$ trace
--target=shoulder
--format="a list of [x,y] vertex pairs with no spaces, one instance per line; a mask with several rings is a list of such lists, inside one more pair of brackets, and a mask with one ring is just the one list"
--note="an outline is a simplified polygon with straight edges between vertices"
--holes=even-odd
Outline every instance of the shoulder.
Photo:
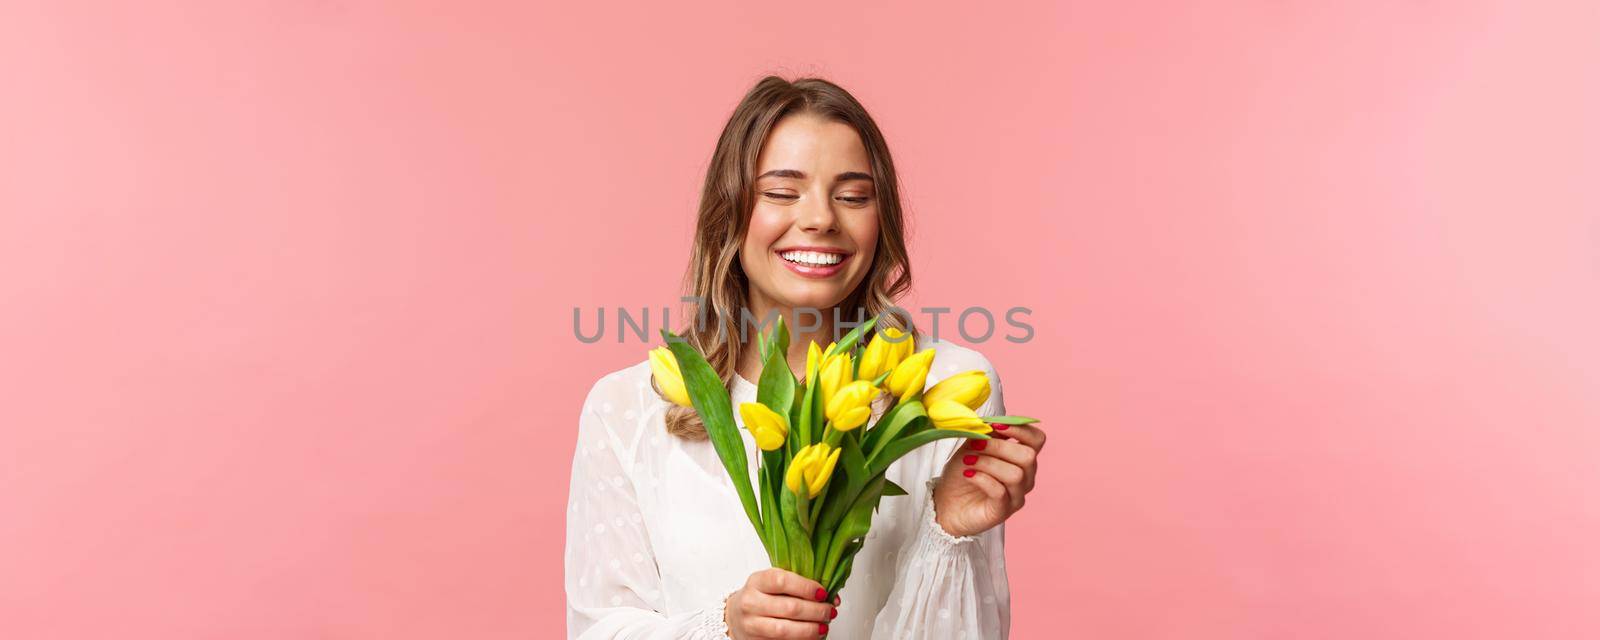
[[631,465],[643,434],[663,428],[664,413],[669,404],[657,395],[651,383],[651,370],[646,360],[601,375],[595,380],[586,396],[581,409],[578,429],[579,439],[588,438],[598,443],[603,442],[614,451],[622,464]]
[[636,407],[647,398],[654,398],[656,395],[650,382],[651,374],[648,359],[604,374],[591,385],[583,404],[585,410],[591,410],[604,414]]
[[605,373],[598,377],[591,387],[590,392],[591,396],[627,391],[636,391],[641,384],[648,388],[651,375],[648,359],[627,366]]

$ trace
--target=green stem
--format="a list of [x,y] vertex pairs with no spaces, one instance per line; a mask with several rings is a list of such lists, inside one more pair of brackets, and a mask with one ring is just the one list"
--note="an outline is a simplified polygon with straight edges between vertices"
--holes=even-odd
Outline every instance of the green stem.
[[795,496],[797,507],[796,511],[802,528],[808,535],[812,533],[811,500],[804,486],[801,491],[794,494]]

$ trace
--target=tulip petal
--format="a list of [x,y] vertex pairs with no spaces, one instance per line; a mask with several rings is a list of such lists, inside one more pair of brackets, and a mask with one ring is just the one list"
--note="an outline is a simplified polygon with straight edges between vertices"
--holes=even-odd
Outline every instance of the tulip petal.
[[977,415],[973,410],[962,403],[947,399],[938,400],[927,406],[927,415],[937,429],[966,431],[974,433],[987,434],[993,429]]
[[658,347],[649,351],[649,361],[653,377],[661,392],[668,401],[681,406],[692,408],[692,402],[688,394],[679,366],[675,357],[667,347]]
[[971,370],[952,375],[939,382],[925,392],[923,400],[929,404],[943,400],[952,400],[958,402],[975,411],[986,402],[990,394],[990,384],[986,374],[979,370]]

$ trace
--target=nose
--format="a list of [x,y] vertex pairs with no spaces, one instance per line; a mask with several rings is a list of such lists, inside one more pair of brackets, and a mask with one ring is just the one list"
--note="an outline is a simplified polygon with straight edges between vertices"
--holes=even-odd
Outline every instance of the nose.
[[830,199],[825,194],[820,197],[805,199],[798,214],[797,224],[803,231],[818,233],[838,233],[837,217],[833,209]]

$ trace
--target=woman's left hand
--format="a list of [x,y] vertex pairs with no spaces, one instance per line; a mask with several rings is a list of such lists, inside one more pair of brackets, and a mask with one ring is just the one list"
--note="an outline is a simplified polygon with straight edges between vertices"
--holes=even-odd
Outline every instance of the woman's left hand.
[[933,497],[937,522],[952,536],[975,535],[998,525],[1024,506],[1026,494],[1034,488],[1037,469],[1037,458],[1045,443],[1046,435],[1036,424],[1016,425],[992,425],[991,440],[970,440],[959,448],[945,467]]

